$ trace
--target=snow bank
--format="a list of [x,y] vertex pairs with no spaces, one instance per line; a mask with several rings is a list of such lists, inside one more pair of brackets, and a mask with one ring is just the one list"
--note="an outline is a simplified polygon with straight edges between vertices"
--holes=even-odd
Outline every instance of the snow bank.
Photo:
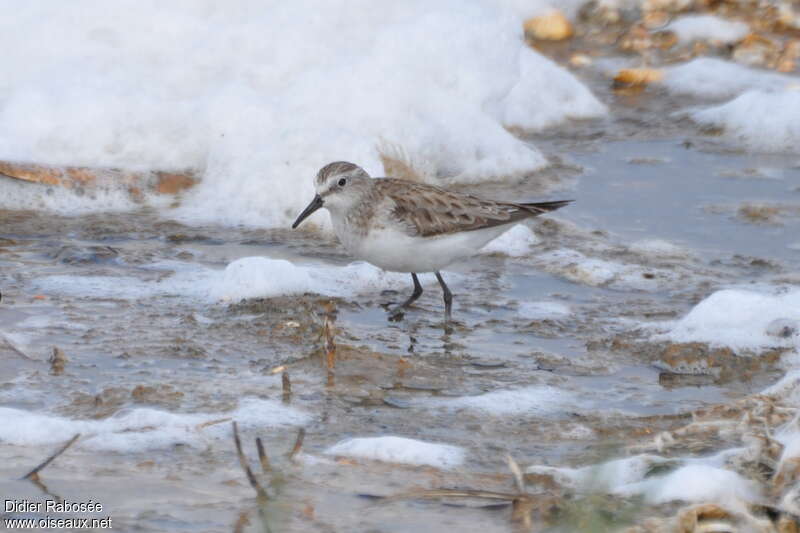
[[743,22],[730,20],[713,15],[692,15],[680,17],[665,28],[674,32],[683,43],[699,40],[722,44],[729,44],[737,42],[744,38],[749,32],[749,26]]
[[[800,289],[789,290],[780,294],[772,294],[736,289],[716,291],[698,304],[667,333],[654,336],[654,340],[668,340],[674,342],[702,342],[719,347],[725,346],[737,351],[754,351],[774,347],[789,347],[800,344]],[[789,327],[779,327],[782,323]],[[798,324],[793,329],[790,324]]]
[[698,123],[722,128],[725,135],[752,149],[770,152],[796,152],[800,141],[800,79],[797,87],[792,90],[777,91],[751,90],[725,104],[692,113],[691,118]]
[[668,69],[662,84],[671,92],[678,94],[685,94],[705,98],[723,98],[737,96],[748,90],[780,91],[799,83],[800,78],[747,67],[728,61],[712,58],[699,58]]
[[52,444],[64,442],[77,433],[83,434],[76,446],[92,450],[126,453],[169,448],[178,444],[201,447],[210,439],[230,439],[230,422],[200,427],[206,423],[225,418],[233,418],[242,427],[276,427],[288,425],[302,425],[310,421],[310,415],[276,401],[256,399],[243,399],[235,411],[216,413],[175,413],[147,408],[139,408],[122,411],[112,417],[100,420],[77,420],[11,408],[0,407],[0,419],[4,420],[0,428],[0,442],[23,446]]
[[511,257],[521,257],[529,254],[532,246],[536,245],[539,241],[538,237],[534,234],[532,230],[523,224],[519,224],[514,226],[497,238],[492,241],[482,248],[481,253],[491,254],[495,253],[505,255]]
[[449,445],[432,443],[406,438],[394,436],[384,436],[369,438],[354,438],[343,441],[327,449],[324,453],[330,455],[343,456],[397,463],[416,465],[426,465],[446,469],[462,465],[466,452],[460,447]]
[[[311,0],[304,2],[237,0],[223,4],[207,2],[136,0],[41,3],[13,0],[5,9],[15,14],[0,21],[0,158],[45,163],[163,170],[193,168],[202,172],[202,184],[186,195],[177,216],[183,219],[285,227],[312,196],[312,176],[328,161],[343,159],[357,162],[376,175],[383,174],[377,147],[386,143],[399,146],[414,159],[430,161],[437,175],[463,181],[518,175],[546,165],[542,154],[507,131],[506,125],[535,130],[563,120],[603,115],[606,108],[573,76],[526,46],[522,38],[521,1],[497,3],[486,0],[414,0],[376,4],[367,0]],[[28,188],[28,194],[44,194],[42,188]]]

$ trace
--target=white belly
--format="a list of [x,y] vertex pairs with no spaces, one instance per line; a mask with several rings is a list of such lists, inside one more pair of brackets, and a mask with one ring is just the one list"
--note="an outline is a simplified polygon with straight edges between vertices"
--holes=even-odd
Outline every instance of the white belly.
[[472,256],[486,244],[509,229],[511,224],[478,230],[433,237],[412,237],[402,232],[390,229],[374,230],[362,239],[340,239],[343,243],[356,257],[388,271],[401,272],[428,272],[437,271],[455,262]]

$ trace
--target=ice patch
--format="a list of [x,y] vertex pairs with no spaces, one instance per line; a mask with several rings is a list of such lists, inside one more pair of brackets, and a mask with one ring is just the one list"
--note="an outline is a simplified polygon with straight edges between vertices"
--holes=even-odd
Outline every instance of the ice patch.
[[[0,20],[0,67],[0,159],[60,165],[170,170],[192,168],[202,173],[202,183],[183,195],[182,207],[169,213],[184,220],[285,227],[312,196],[312,177],[321,166],[333,160],[352,160],[374,175],[383,174],[379,148],[384,142],[399,146],[414,159],[429,161],[436,174],[460,181],[521,175],[546,165],[545,157],[534,147],[508,132],[508,125],[532,131],[568,119],[602,116],[607,110],[574,76],[524,44],[521,15],[529,10],[516,0],[498,3],[487,0],[413,0],[375,4],[367,0],[311,0],[304,2],[237,0],[222,5],[200,2],[163,3],[152,0],[82,1],[79,18],[69,3],[34,3],[15,0],[6,8],[15,15]],[[98,209],[107,209],[106,199],[100,199]],[[27,205],[22,198],[12,204]]]
[[666,29],[675,32],[681,42],[687,43],[698,39],[720,44],[729,44],[737,42],[744,38],[750,32],[749,27],[746,23],[739,21],[733,21],[712,15],[691,15],[681,17],[670,24]]
[[547,301],[542,301],[538,302],[520,302],[518,312],[522,318],[535,320],[552,319],[559,319],[569,317],[572,313],[570,307],[563,303]]
[[521,257],[529,254],[532,246],[536,245],[540,241],[531,229],[524,225],[519,224],[514,226],[497,238],[492,241],[482,248],[481,253],[492,254],[494,253],[501,254],[511,257]]
[[660,504],[675,501],[706,503],[712,502],[721,503],[732,503],[743,500],[752,502],[759,499],[758,483],[746,479],[732,471],[701,464],[691,464],[682,467],[664,476],[648,478],[642,481],[620,486],[613,492],[625,496],[643,495],[646,501],[651,504]]
[[307,413],[272,400],[252,399],[243,399],[234,411],[219,413],[175,413],[147,408],[139,408],[121,411],[114,416],[101,420],[78,420],[17,409],[0,407],[0,419],[4,420],[0,428],[0,441],[9,444],[22,446],[43,445],[64,442],[77,433],[83,434],[76,446],[91,450],[128,453],[167,448],[180,444],[201,448],[210,439],[230,439],[230,422],[201,427],[206,423],[226,418],[235,419],[242,428],[255,427],[259,428],[306,424],[312,418]]
[[[387,272],[363,262],[355,262],[343,267],[313,266],[297,265],[286,260],[261,257],[247,257],[233,261],[222,271],[207,268],[193,264],[169,262],[150,266],[152,270],[174,271],[158,281],[148,281],[133,277],[56,275],[37,278],[32,285],[42,292],[64,294],[72,296],[132,300],[159,297],[177,297],[214,302],[231,302],[248,298],[269,297],[310,292],[330,296],[345,297],[392,287],[403,288],[408,286],[409,281],[406,275]],[[458,284],[461,277],[456,274],[448,273],[448,281]]]
[[338,443],[327,449],[324,453],[330,455],[353,457],[387,462],[431,466],[446,469],[453,468],[462,464],[465,456],[465,451],[461,448],[456,446],[426,442],[397,436],[385,436],[369,438],[353,438]]
[[752,149],[770,152],[794,152],[800,144],[800,99],[800,79],[798,79],[798,87],[793,90],[775,91],[751,90],[725,104],[692,113],[691,118],[699,124],[721,127],[726,135]]
[[698,58],[675,67],[669,68],[663,82],[664,86],[670,91],[677,94],[686,94],[706,98],[722,98],[736,96],[748,90],[779,91],[796,84],[800,82],[800,78],[746,67],[732,62],[713,58]]
[[800,344],[800,333],[794,332],[787,336],[770,334],[770,329],[776,320],[800,321],[800,289],[790,290],[780,294],[771,294],[735,289],[728,289],[715,292],[698,304],[667,333],[654,336],[654,340],[666,340],[679,343],[702,342],[718,347],[726,346],[736,351],[759,350],[774,347],[790,347]]

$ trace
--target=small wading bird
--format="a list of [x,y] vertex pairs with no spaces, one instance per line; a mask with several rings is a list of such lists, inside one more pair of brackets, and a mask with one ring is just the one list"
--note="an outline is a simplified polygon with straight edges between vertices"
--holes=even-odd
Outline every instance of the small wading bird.
[[319,208],[324,207],[329,211],[335,233],[346,249],[356,257],[388,271],[411,273],[414,289],[410,297],[392,311],[393,318],[400,316],[403,310],[419,298],[423,291],[417,276],[421,272],[433,272],[443,290],[446,322],[451,318],[452,295],[439,270],[454,262],[473,255],[485,245],[521,220],[555,210],[568,204],[571,200],[534,203],[517,203],[494,201],[450,191],[434,186],[393,178],[372,179],[360,166],[347,162],[333,162],[323,167],[316,176],[314,198],[292,224],[293,229]]

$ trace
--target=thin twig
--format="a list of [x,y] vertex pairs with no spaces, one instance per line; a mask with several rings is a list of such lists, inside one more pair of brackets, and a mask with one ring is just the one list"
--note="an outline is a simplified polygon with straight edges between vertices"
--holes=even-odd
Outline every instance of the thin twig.
[[74,435],[71,439],[43,462],[37,466],[20,479],[29,479],[38,480],[38,473],[46,467],[59,456],[63,453],[79,439],[80,433]]
[[305,435],[305,428],[299,428],[295,443],[291,451],[289,452],[288,457],[291,462],[295,457],[302,447]]
[[516,488],[519,493],[523,494],[527,492],[526,488],[526,484],[521,470],[517,462],[513,458],[510,454],[506,454],[506,461],[513,476]]
[[288,403],[291,399],[292,390],[291,387],[291,380],[288,371],[282,374],[282,387],[283,401]]
[[257,436],[256,443],[259,459],[263,473],[268,473],[272,471],[270,463],[267,455],[264,448],[261,438]]
[[414,499],[463,498],[468,497],[491,500],[504,500],[510,502],[519,497],[519,494],[480,490],[464,489],[427,489],[423,490],[414,490],[389,496],[377,497],[382,499],[391,500]]
[[258,497],[265,500],[268,499],[268,495],[257,479],[252,471],[242,450],[241,442],[236,421],[232,422],[234,440],[238,458],[241,466],[245,473],[251,486],[256,492]]

